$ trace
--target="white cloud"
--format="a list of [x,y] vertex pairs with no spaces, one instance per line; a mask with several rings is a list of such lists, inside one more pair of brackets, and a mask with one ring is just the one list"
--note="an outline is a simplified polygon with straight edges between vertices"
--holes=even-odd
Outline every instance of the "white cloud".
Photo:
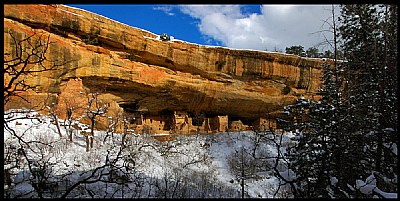
[[[307,49],[325,40],[321,34],[310,34],[321,30],[322,21],[328,19],[331,15],[330,11],[325,9],[330,9],[330,5],[264,5],[260,6],[260,13],[250,13],[244,14],[245,7],[238,5],[179,5],[180,11],[199,20],[198,27],[201,33],[218,41],[221,41],[224,46],[241,49],[272,50],[276,47],[284,51],[286,47],[294,45],[302,45]],[[329,33],[324,33],[329,37]]]
[[162,11],[168,15],[173,16],[176,14],[172,12],[173,8],[173,6],[155,6],[154,8],[153,6],[153,10],[158,10]]
[[212,14],[219,13],[226,16],[230,18],[237,18],[244,17],[241,12],[240,7],[242,6],[238,5],[181,5],[179,7],[182,12],[191,16],[195,18],[197,18],[201,19],[207,17],[207,16]]

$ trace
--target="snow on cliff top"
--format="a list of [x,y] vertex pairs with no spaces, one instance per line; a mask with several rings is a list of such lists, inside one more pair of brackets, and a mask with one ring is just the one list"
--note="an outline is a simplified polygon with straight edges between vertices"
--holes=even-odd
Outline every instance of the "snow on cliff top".
[[[170,42],[177,41],[193,45],[206,47],[207,48],[222,48],[230,50],[249,51],[261,52],[285,55],[296,56],[301,57],[297,55],[284,53],[269,51],[259,50],[249,49],[245,49],[233,48],[221,46],[208,45],[192,43],[174,38]],[[152,39],[156,40],[160,40],[160,35],[151,32],[147,30],[132,26],[107,17],[100,14],[94,13],[90,11],[79,8],[74,7],[65,5],[63,3],[63,6],[74,9],[93,14],[104,18],[114,22],[122,24],[129,27],[141,30],[142,32],[146,32],[152,35],[156,36],[156,38],[155,38],[144,36],[144,38]],[[329,58],[316,58],[300,57],[314,60],[325,60]],[[76,15],[81,16],[81,15],[68,11],[61,9],[62,10],[69,13]]]

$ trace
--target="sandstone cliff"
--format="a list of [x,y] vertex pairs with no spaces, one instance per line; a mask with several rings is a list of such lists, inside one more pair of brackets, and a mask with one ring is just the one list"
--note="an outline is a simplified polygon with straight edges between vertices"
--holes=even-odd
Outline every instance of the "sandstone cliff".
[[[226,115],[237,120],[253,121],[269,113],[271,118],[282,111],[283,106],[293,103],[298,96],[313,97],[320,86],[321,66],[323,60],[304,58],[293,55],[247,50],[236,50],[220,47],[211,47],[187,43],[179,40],[169,41],[158,40],[155,34],[117,22],[99,15],[79,9],[61,5],[4,5],[4,52],[13,51],[12,41],[8,33],[12,32],[19,39],[34,32],[42,31],[50,35],[50,44],[47,54],[49,59],[61,59],[68,62],[60,71],[43,73],[35,77],[28,78],[27,82],[39,85],[35,93],[30,93],[31,100],[39,100],[50,94],[60,98],[69,90],[68,95],[78,99],[84,88],[99,90],[108,101],[127,111],[145,111],[150,115],[157,115],[164,111],[184,111],[195,114],[202,113],[209,117]],[[77,85],[66,85],[71,80],[81,83]],[[71,90],[68,86],[81,86]]]

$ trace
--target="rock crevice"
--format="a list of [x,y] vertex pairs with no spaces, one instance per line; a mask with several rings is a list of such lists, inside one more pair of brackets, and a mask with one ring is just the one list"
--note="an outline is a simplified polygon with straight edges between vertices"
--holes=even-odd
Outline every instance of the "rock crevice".
[[50,36],[51,45],[47,53],[49,58],[70,60],[71,62],[63,66],[63,73],[44,73],[27,81],[41,85],[37,96],[49,93],[59,95],[66,87],[66,82],[71,79],[80,78],[83,86],[92,89],[101,89],[102,93],[107,94],[108,101],[117,104],[126,110],[132,111],[139,108],[146,111],[150,115],[156,115],[166,111],[182,111],[190,113],[204,113],[209,115],[234,117],[243,121],[259,119],[269,113],[271,118],[279,114],[284,106],[294,102],[298,96],[315,97],[320,86],[321,66],[324,60],[304,58],[293,55],[250,50],[238,50],[220,47],[211,47],[188,43],[179,40],[167,41],[158,40],[156,34],[126,25],[90,12],[62,5],[24,5],[4,5],[4,38],[5,52],[12,50],[12,42],[8,33],[12,32],[17,33],[22,37],[34,32],[42,31]]

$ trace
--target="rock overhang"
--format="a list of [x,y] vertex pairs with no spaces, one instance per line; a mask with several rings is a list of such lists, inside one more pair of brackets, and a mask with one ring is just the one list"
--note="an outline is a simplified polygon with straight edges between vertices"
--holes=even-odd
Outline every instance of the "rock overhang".
[[205,113],[211,115],[228,115],[233,118],[250,119],[256,119],[269,113],[273,117],[281,111],[284,106],[294,102],[300,96],[313,98],[320,87],[321,66],[324,61],[320,59],[303,58],[299,56],[252,50],[239,50],[220,47],[211,47],[188,43],[179,40],[171,41],[165,41],[157,40],[157,35],[143,30],[126,25],[90,12],[62,5],[5,5],[4,25],[5,43],[5,49],[12,47],[6,32],[13,31],[22,34],[34,31],[43,31],[49,35],[53,44],[49,49],[50,58],[58,58],[71,59],[71,63],[64,66],[64,73],[57,76],[49,74],[43,74],[43,79],[47,82],[41,82],[34,78],[31,82],[39,82],[43,90],[38,93],[47,93],[46,89],[54,85],[59,88],[52,93],[60,93],[64,82],[69,79],[80,78],[84,86],[100,89],[105,93],[110,93],[113,101],[128,110],[133,110],[139,108],[144,109],[153,114],[163,111],[187,111],[193,113]]

